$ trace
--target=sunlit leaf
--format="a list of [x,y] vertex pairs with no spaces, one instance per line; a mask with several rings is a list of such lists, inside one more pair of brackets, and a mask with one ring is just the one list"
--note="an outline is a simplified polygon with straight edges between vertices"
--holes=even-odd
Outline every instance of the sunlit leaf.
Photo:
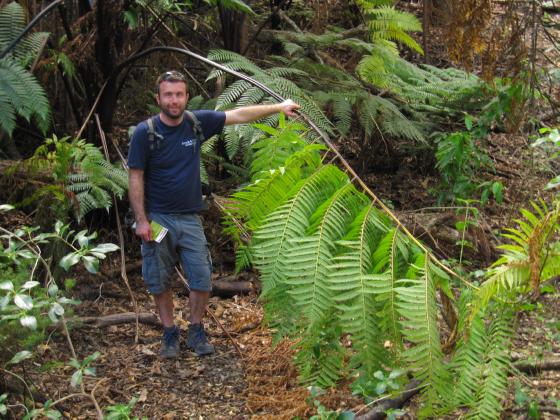
[[28,295],[17,294],[14,298],[14,303],[20,308],[25,310],[29,310],[33,308],[33,299]]
[[33,354],[32,352],[25,350],[17,353],[7,362],[8,366],[10,364],[15,364],[19,363],[24,360],[31,358]]
[[35,316],[25,316],[21,318],[20,319],[20,324],[25,327],[30,328],[34,330],[37,328],[37,320]]

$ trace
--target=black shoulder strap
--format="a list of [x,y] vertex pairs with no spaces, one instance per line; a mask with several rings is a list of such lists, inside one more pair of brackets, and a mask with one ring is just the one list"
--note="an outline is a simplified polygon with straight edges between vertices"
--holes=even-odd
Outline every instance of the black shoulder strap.
[[193,130],[195,135],[201,144],[206,140],[202,127],[200,120],[199,120],[193,112],[186,110],[184,114],[185,114],[185,116],[193,126]]
[[159,148],[159,142],[163,137],[163,136],[156,132],[155,129],[155,117],[153,116],[146,120],[146,122],[148,127],[148,131],[147,132],[148,136],[149,148],[150,152],[153,152],[154,150]]
[[[201,145],[206,139],[202,127],[200,120],[196,116],[193,112],[185,110],[185,118],[187,118],[192,125],[194,133],[197,139]],[[210,183],[207,184],[203,183],[202,188],[203,193],[206,197],[204,207],[205,205],[205,209],[208,209],[208,203],[213,197],[212,191]],[[193,152],[195,149],[193,147]]]

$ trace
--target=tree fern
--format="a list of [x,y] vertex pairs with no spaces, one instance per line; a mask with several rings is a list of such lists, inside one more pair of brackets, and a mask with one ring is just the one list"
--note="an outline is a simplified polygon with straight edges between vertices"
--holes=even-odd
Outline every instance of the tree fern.
[[[26,13],[20,4],[16,2],[11,2],[0,9],[0,51],[3,50],[22,32],[26,25]],[[45,40],[50,35],[45,32],[35,32],[24,37],[13,49],[7,56],[25,68],[35,59]]]
[[127,188],[128,182],[127,171],[105,160],[103,155],[97,147],[82,140],[75,140],[70,142],[68,137],[59,139],[54,135],[37,149],[33,157],[26,162],[26,166],[31,170],[37,169],[51,172],[56,182],[63,186],[67,195],[73,196],[72,204],[76,209],[76,214],[79,220],[91,210],[99,208],[109,208],[112,204],[112,193],[121,199]]
[[[319,108],[313,101],[312,97],[286,77],[297,79],[306,75],[296,68],[284,67],[279,67],[267,69],[262,69],[246,58],[230,51],[214,50],[209,53],[209,58],[237,71],[243,72],[251,76],[256,80],[263,83],[283,96],[291,98],[301,106],[303,112],[307,115],[322,129],[328,133],[332,133],[332,125]],[[238,105],[237,101],[243,98],[243,105],[251,104],[251,99],[258,100],[264,99],[271,102],[271,98],[262,98],[248,82],[242,81],[235,81],[225,89],[219,97],[217,107],[222,108]],[[223,75],[223,71],[215,70],[210,73],[207,80],[212,80]]]

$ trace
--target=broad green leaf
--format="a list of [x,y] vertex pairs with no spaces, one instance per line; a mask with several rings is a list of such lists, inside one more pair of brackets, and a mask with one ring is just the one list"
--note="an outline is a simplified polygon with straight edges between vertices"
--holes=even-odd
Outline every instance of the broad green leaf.
[[22,289],[27,290],[31,289],[39,285],[40,283],[36,281],[26,281],[22,286],[21,285]]
[[15,207],[11,205],[7,204],[4,204],[0,205],[0,212],[3,212],[13,210]]
[[26,310],[31,310],[33,307],[33,301],[32,297],[28,295],[16,294],[14,298],[14,303],[20,308]]
[[81,369],[80,369],[75,372],[74,373],[71,378],[71,385],[72,387],[76,387],[81,384],[83,377],[83,373]]
[[95,248],[91,249],[91,252],[99,252],[104,254],[106,253],[115,251],[119,249],[119,246],[116,245],[111,243],[102,243],[104,244],[97,245]]
[[74,266],[75,265],[79,262],[80,258],[79,254],[73,252],[69,254],[68,254],[61,259],[59,263],[60,266],[66,271],[68,271],[70,267]]
[[20,363],[22,361],[31,358],[33,354],[32,352],[25,350],[19,352],[12,357],[7,363],[7,365]]
[[12,282],[8,280],[0,283],[0,290],[13,291],[14,289],[13,283]]
[[82,259],[84,266],[87,270],[89,272],[93,274],[97,274],[99,270],[99,261],[97,258],[90,256],[83,256]]
[[37,320],[35,316],[25,316],[21,318],[20,319],[20,324],[25,327],[35,330],[37,327]]
[[57,296],[59,289],[56,283],[55,284],[54,282],[50,284],[48,288],[48,295],[51,297]]

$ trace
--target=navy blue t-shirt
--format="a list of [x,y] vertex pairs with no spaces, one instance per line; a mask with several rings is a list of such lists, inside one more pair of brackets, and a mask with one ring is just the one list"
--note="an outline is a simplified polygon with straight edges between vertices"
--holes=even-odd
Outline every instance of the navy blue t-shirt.
[[[146,212],[173,213],[191,213],[200,211],[203,207],[200,174],[200,143],[194,133],[190,122],[185,118],[179,126],[173,127],[163,124],[158,114],[155,118],[155,132],[163,136],[159,143],[159,148],[149,149],[148,126],[146,121],[141,122],[136,128],[131,139],[128,157],[128,164],[130,168],[144,170],[145,208]],[[225,113],[221,111],[202,110],[194,112],[201,124],[205,140],[221,132],[225,122]]]

